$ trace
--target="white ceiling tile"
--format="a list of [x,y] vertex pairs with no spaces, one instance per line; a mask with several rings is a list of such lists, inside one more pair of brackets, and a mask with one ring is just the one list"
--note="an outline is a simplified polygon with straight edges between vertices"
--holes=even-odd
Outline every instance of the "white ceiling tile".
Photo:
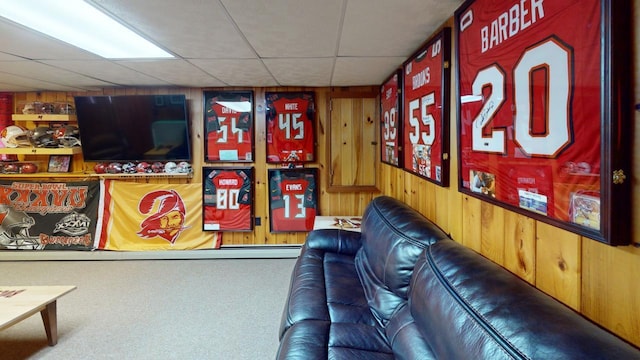
[[38,32],[31,30],[0,17],[0,50],[3,52],[29,59],[95,59],[99,58],[98,56]]
[[332,82],[332,86],[379,85],[396,69],[401,65],[405,58],[403,57],[381,57],[377,58],[369,57],[339,57],[336,61]]
[[[89,89],[87,88],[78,87],[72,86],[66,86],[66,85],[49,82],[33,78],[6,73],[0,71],[0,83],[4,83],[21,86],[28,89],[28,91],[43,91],[47,90],[54,91],[84,91]],[[1,89],[4,91],[10,91],[3,88]]]
[[20,57],[9,54],[8,53],[0,52],[0,61],[16,61],[25,60],[25,59]]
[[41,61],[52,66],[61,68],[98,79],[107,82],[120,85],[137,86],[165,86],[170,84],[164,81],[152,77],[131,69],[107,60],[73,60],[69,61],[55,60]]
[[117,61],[117,63],[139,72],[177,86],[192,87],[225,86],[224,83],[208,74],[197,67],[184,60],[137,60],[135,61]]
[[27,87],[20,85],[12,84],[8,83],[0,82],[0,89],[3,89],[3,91],[16,92],[23,92],[35,90],[33,88]]
[[197,60],[190,60],[191,63],[224,82],[228,86],[274,86],[278,85],[260,60],[241,59],[237,60]]
[[327,57],[336,55],[343,0],[299,0],[295,1],[279,0],[264,1],[244,0],[222,0],[223,4],[238,26],[260,57],[265,58],[283,57],[287,58],[296,57]]
[[319,87],[330,86],[334,62],[334,58],[323,58],[301,59],[265,59],[264,63],[280,85],[285,86],[315,86]]
[[43,80],[47,82],[70,86],[89,87],[111,86],[113,84],[79,74],[66,70],[54,67],[43,63],[32,61],[1,61],[0,68],[3,72],[15,75],[20,76]]
[[93,0],[101,7],[127,23],[143,35],[168,50],[184,58],[256,58],[255,53],[235,27],[224,9],[218,1],[193,1],[155,0],[151,2],[147,0]]
[[348,0],[343,29],[343,35],[340,43],[339,56],[409,56],[424,42],[450,17],[463,0],[443,0],[439,1],[409,0],[399,2],[384,0]]

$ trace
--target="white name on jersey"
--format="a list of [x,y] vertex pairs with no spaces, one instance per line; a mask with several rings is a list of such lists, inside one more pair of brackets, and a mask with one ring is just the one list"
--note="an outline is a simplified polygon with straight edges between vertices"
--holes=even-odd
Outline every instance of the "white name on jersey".
[[521,0],[508,10],[499,15],[498,18],[492,21],[490,26],[483,26],[480,32],[481,38],[481,52],[483,53],[514,36],[520,31],[524,30],[540,19],[544,17],[543,0]]

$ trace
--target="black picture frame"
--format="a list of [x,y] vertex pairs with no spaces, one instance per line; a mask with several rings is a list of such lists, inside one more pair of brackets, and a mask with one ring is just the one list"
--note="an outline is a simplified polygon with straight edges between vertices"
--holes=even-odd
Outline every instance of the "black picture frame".
[[403,104],[402,119],[403,139],[403,170],[443,187],[449,187],[450,135],[450,123],[449,119],[450,99],[451,28],[445,27],[438,31],[403,64],[403,89],[402,94]]
[[383,83],[380,87],[380,115],[381,119],[380,124],[380,156],[381,162],[390,165],[401,168],[403,167],[402,144],[403,137],[402,128],[402,112],[403,108],[402,95],[402,84],[403,78],[402,73],[402,69],[398,69],[391,74]]
[[255,155],[255,136],[254,95],[252,90],[216,90],[203,92],[204,106],[203,104],[204,121],[205,161],[215,163],[222,162],[247,163],[254,162]]
[[314,91],[283,92],[265,92],[266,130],[266,162],[272,164],[301,164],[316,162],[316,99]]
[[289,232],[305,232],[313,230],[315,217],[319,215],[319,199],[318,168],[276,168],[268,170],[270,233]]
[[[632,10],[629,2],[606,0],[583,0],[513,4],[507,1],[468,0],[455,12],[458,133],[459,191],[546,223],[610,245],[626,245],[630,243],[632,218],[630,182],[632,141],[630,128],[633,114],[632,64],[629,56]],[[499,20],[526,11],[527,17],[501,27]]]
[[203,231],[236,232],[252,231],[254,223],[254,189],[255,177],[253,167],[223,167],[207,166],[202,168],[203,174],[202,217]]

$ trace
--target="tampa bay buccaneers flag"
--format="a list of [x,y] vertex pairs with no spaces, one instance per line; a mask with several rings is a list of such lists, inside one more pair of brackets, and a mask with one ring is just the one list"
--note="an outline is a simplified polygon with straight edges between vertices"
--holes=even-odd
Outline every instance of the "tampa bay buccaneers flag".
[[134,251],[147,250],[182,250],[219,248],[221,241],[220,233],[202,232],[202,192],[200,184],[143,184],[118,181],[103,180],[103,194],[104,198],[98,233],[96,237],[99,241],[98,248],[108,250]]

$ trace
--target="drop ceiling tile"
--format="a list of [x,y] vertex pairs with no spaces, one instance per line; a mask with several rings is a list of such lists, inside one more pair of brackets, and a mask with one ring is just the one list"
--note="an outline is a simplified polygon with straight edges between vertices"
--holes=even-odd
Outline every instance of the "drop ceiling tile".
[[94,0],[98,5],[125,22],[144,36],[164,48],[184,58],[256,58],[256,54],[238,31],[219,1],[193,1],[155,0],[151,2],[147,0]]
[[0,17],[0,48],[2,52],[30,59],[98,59],[98,56],[43,34],[14,23]]
[[[223,82],[228,86],[277,86],[278,84],[267,70],[264,65],[260,60],[243,59],[235,60],[218,60],[192,59],[190,62]],[[213,84],[209,86],[218,86]]]
[[302,59],[263,59],[264,63],[280,85],[285,86],[330,86],[334,62],[334,58],[324,58]]
[[[27,77],[1,72],[0,73],[0,83],[6,83],[21,86],[28,89],[27,91],[84,91],[93,89],[88,87],[86,88],[74,86],[69,86]],[[4,89],[0,88],[0,90],[9,91],[11,89]]]
[[16,61],[25,60],[25,59],[20,57],[9,54],[8,53],[0,52],[0,61]]
[[190,87],[224,86],[224,83],[203,71],[185,60],[177,60],[147,60],[125,61],[117,61],[116,63],[120,64],[126,67],[147,75],[177,86]]
[[32,88],[27,87],[20,85],[12,84],[8,83],[0,82],[0,92],[25,92],[35,90]]
[[369,85],[379,85],[396,69],[400,67],[405,58],[403,57],[381,57],[377,58],[371,57],[366,57],[362,58],[356,57],[339,57],[336,61],[332,82],[332,86],[346,86]]
[[19,76],[42,80],[42,81],[64,85],[82,87],[91,87],[112,86],[113,84],[66,70],[38,62],[37,61],[4,61],[0,62],[0,68],[3,72]]
[[54,60],[42,61],[42,62],[52,66],[64,69],[88,76],[93,77],[106,82],[126,86],[162,86],[171,85],[166,82],[147,75],[107,60],[74,60],[68,61]]
[[222,3],[246,38],[261,58],[321,57],[334,56],[336,52],[342,13],[343,0],[299,0],[295,1],[277,0],[265,1],[243,0],[222,0]]
[[464,0],[447,0],[437,1],[409,0],[400,2],[384,0],[349,0],[346,9],[342,36],[338,56],[409,56],[437,30],[448,18],[452,17],[454,12]]

